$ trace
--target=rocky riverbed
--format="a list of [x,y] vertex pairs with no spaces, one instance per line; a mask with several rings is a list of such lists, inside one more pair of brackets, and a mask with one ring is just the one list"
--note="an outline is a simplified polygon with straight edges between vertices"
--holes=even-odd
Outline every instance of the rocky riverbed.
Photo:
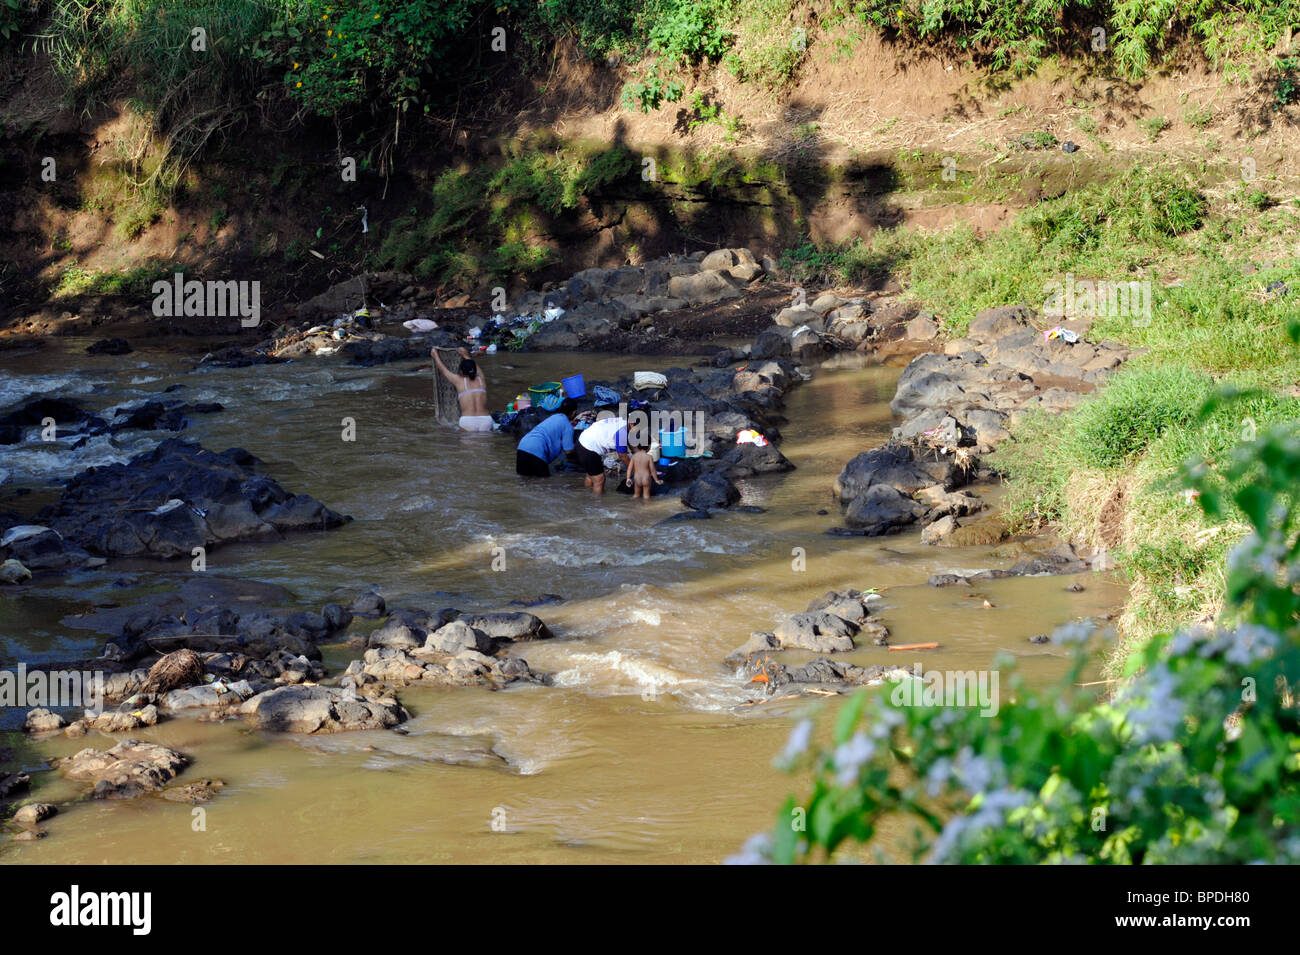
[[[865,446],[821,492],[842,517],[830,533],[849,539],[921,531],[926,542],[958,546],[990,513],[981,491],[998,477],[982,463],[1026,407],[1067,408],[1127,357],[1109,346],[1045,340],[1024,309],[992,310],[972,323],[970,337],[935,353],[937,325],[917,308],[876,294],[820,294],[796,303],[767,264],[740,249],[661,260],[635,269],[589,270],[557,288],[530,293],[502,312],[423,308],[420,290],[395,289],[396,305],[326,318],[348,294],[301,309],[301,325],[258,343],[215,349],[191,365],[194,381],[107,408],[83,395],[33,394],[0,411],[0,436],[19,451],[41,446],[51,425],[59,446],[144,447],[124,460],[79,471],[32,495],[10,493],[0,514],[0,578],[10,593],[94,574],[138,574],[142,561],[195,569],[214,552],[277,544],[307,551],[348,530],[349,514],[275,476],[280,468],[237,446],[218,452],[187,435],[231,413],[198,384],[220,368],[274,375],[276,367],[323,363],[332,367],[421,366],[432,345],[470,340],[508,363],[511,338],[530,351],[646,346],[679,316],[737,305],[749,316],[732,343],[711,345],[697,364],[658,368],[663,384],[637,389],[634,376],[589,374],[584,409],[595,410],[594,386],[641,410],[700,414],[700,456],[680,460],[664,471],[668,490],[681,501],[677,514],[655,509],[650,531],[695,541],[689,522],[764,521],[769,489],[797,466],[782,450],[786,433],[806,427],[787,410],[792,394],[836,354],[910,363],[897,381],[892,406],[899,419],[888,442]],[[84,738],[86,745],[39,768],[76,785],[69,797],[31,802],[13,819],[18,838],[36,838],[56,811],[66,816],[82,798],[199,801],[223,797],[224,779],[185,780],[203,763],[182,741],[156,742],[149,736],[181,720],[237,724],[270,740],[407,732],[416,713],[411,694],[564,693],[575,679],[572,665],[559,662],[577,639],[566,602],[545,596],[535,609],[404,599],[389,607],[382,587],[304,607],[256,589],[238,595],[213,587],[171,588],[155,598],[94,612],[91,618],[115,621],[98,657],[44,658],[41,668],[90,668],[105,673],[105,707],[88,713],[35,705],[24,716],[32,743]],[[887,650],[895,621],[879,593],[842,587],[768,626],[715,664],[731,709],[906,678],[909,666],[859,661],[862,650]],[[1015,575],[1073,572],[1088,567],[1067,546],[1048,543],[1019,560],[919,574],[915,582],[970,588]],[[32,784],[33,770],[11,763],[1,768],[0,798],[16,808]],[[498,413],[503,433],[487,441],[512,443],[538,418],[529,411],[514,418]],[[97,347],[97,359],[121,359],[134,353],[111,343]],[[412,332],[400,323],[431,316],[439,328]],[[733,647],[745,631],[719,620]],[[766,441],[737,443],[738,434],[753,431]],[[599,601],[584,613],[599,619]]]

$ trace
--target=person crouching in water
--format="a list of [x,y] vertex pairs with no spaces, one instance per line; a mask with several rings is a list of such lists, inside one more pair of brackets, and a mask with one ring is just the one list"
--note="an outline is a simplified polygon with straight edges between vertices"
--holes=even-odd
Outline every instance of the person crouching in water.
[[517,474],[527,477],[550,477],[550,464],[563,453],[572,458],[575,454],[573,421],[578,412],[576,400],[566,397],[555,412],[530,430],[520,441],[517,447],[516,464]]
[[662,481],[658,476],[653,458],[644,446],[629,444],[629,450],[632,452],[628,469],[627,486],[634,487],[634,498],[641,498],[648,499],[652,492],[652,483],[662,485]]
[[621,438],[626,439],[627,420],[616,417],[607,417],[599,419],[583,431],[578,438],[577,461],[587,475],[585,483],[597,495],[603,494],[606,478],[603,456],[616,451],[623,462],[628,460],[627,454],[617,449]]
[[482,373],[465,348],[461,347],[458,352],[462,357],[457,374],[452,373],[443,363],[437,349],[432,349],[431,354],[439,370],[456,389],[461,410],[458,424],[462,430],[470,432],[487,432],[493,429],[494,422],[487,409],[486,383]]

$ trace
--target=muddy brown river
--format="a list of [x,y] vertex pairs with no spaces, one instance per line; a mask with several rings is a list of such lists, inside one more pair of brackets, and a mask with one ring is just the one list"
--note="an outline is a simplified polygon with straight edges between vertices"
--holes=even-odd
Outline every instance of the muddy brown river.
[[[553,687],[400,690],[413,718],[402,732],[360,732],[321,737],[267,736],[242,725],[173,718],[131,735],[180,749],[194,760],[178,781],[220,777],[227,785],[206,808],[205,830],[197,832],[192,807],[153,797],[117,802],[78,801],[47,822],[48,837],[33,843],[0,842],[0,860],[8,863],[719,862],[773,821],[781,800],[801,783],[771,766],[799,714],[837,705],[804,699],[744,705],[762,695],[721,661],[727,652],[831,588],[877,588],[886,595],[878,612],[899,643],[938,641],[941,649],[918,655],[866,646],[846,656],[859,664],[924,662],[927,668],[985,669],[1000,650],[1013,653],[1032,682],[1053,682],[1066,668],[1058,649],[1026,640],[1063,622],[1115,609],[1125,597],[1121,583],[1101,575],[1003,579],[978,585],[991,610],[966,589],[926,587],[931,573],[1008,566],[1020,556],[1020,544],[954,549],[923,546],[916,532],[875,540],[826,536],[838,519],[830,484],[849,457],[887,438],[896,370],[850,362],[825,366],[788,396],[782,449],[798,470],[739,483],[747,501],[768,510],[655,526],[682,507],[674,497],[641,502],[614,493],[594,501],[577,474],[528,483],[513,474],[514,444],[502,436],[459,434],[433,421],[429,373],[402,366],[361,369],[319,362],[189,372],[189,360],[144,349],[118,358],[85,356],[83,341],[62,340],[28,357],[0,353],[0,407],[37,392],[71,398],[93,412],[184,384],[174,397],[224,403],[225,413],[193,416],[185,436],[215,450],[240,445],[262,459],[265,474],[356,519],[340,530],[212,550],[204,580],[184,562],[115,561],[100,569],[0,590],[0,666],[98,653],[107,634],[102,611],[193,582],[222,578],[275,584],[293,596],[286,608],[311,609],[374,587],[392,607],[425,606],[489,610],[549,592],[565,600],[534,608],[558,636],[519,652],[535,670],[553,674]],[[168,435],[132,432],[73,450],[63,445],[0,451],[0,507],[27,509],[82,467],[124,460]],[[492,408],[531,384],[583,371],[589,380],[663,367],[674,360],[615,355],[500,355],[484,359]],[[10,731],[8,744],[33,778],[33,798],[57,803],[82,791],[47,768],[48,759],[112,742],[100,736],[32,742]],[[322,649],[335,672],[360,653],[335,643]],[[341,440],[343,418],[356,420],[356,442]],[[7,710],[0,726],[13,732],[24,713]],[[36,488],[27,498],[10,497],[18,485]],[[1064,589],[1075,578],[1087,584],[1082,594]],[[812,654],[785,653],[796,664]]]

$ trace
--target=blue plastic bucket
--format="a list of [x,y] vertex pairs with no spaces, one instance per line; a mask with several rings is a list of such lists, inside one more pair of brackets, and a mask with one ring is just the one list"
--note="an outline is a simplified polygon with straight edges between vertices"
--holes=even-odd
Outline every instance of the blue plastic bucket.
[[585,396],[585,381],[582,373],[561,379],[564,392],[568,397],[577,399]]
[[685,458],[686,429],[678,429],[673,431],[667,431],[661,430],[659,434],[661,453],[664,458]]

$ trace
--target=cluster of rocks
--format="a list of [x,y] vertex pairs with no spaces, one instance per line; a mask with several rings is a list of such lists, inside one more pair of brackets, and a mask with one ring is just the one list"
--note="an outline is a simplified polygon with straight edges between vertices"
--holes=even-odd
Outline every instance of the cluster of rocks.
[[527,293],[513,306],[516,314],[527,314],[550,308],[564,309],[562,317],[541,327],[527,339],[528,347],[536,349],[575,349],[589,346],[617,331],[650,326],[654,313],[712,304],[741,297],[745,288],[776,266],[769,260],[759,261],[749,249],[739,248],[670,256],[638,266],[630,265],[615,269],[593,268],[579,272],[553,291]]
[[811,602],[803,613],[794,614],[780,623],[772,632],[754,631],[746,642],[724,658],[729,665],[743,665],[766,659],[771,652],[792,649],[813,651],[818,653],[847,652],[855,649],[860,641],[870,640],[874,646],[888,646],[889,630],[869,609],[883,600],[879,595],[850,589],[830,592]]
[[963,519],[985,509],[979,496],[963,489],[973,481],[991,479],[996,475],[980,466],[980,459],[1008,437],[1017,415],[1033,408],[1055,413],[1071,407],[1121,365],[1129,353],[1119,344],[1047,337],[1032,324],[1036,313],[1021,305],[984,310],[971,321],[967,337],[946,344],[944,353],[926,353],[913,359],[900,376],[891,409],[903,419],[886,445],[858,455],[847,464],[835,482],[835,492],[844,514],[844,527],[831,529],[831,533],[875,536],[894,533],[918,523],[925,526],[924,540],[935,545],[985,542],[988,528],[962,535]]
[[[43,707],[28,712],[23,729],[34,735],[128,734],[180,713],[206,719],[239,718],[261,731],[302,734],[394,729],[411,717],[393,692],[402,687],[504,686],[549,681],[508,652],[516,644],[553,637],[542,619],[523,610],[487,613],[401,609],[389,613],[382,596],[368,591],[346,607],[334,602],[315,612],[297,612],[281,618],[264,611],[240,612],[221,606],[198,606],[175,615],[152,607],[131,615],[91,668],[104,672],[104,709],[72,720]],[[209,779],[167,788],[190,761],[183,753],[155,743],[126,738],[108,749],[87,748],[53,765],[69,779],[90,784],[90,795],[100,799],[127,799],[151,793],[186,802],[206,802],[223,783]],[[338,677],[329,678],[317,644],[324,640],[340,641],[357,617],[387,617],[368,637],[346,637],[347,645],[365,648],[363,659],[353,660]],[[31,780],[24,774],[0,774],[0,801],[25,792]],[[38,810],[22,810],[30,837],[40,836]]]
[[513,644],[551,638],[552,633],[540,618],[524,611],[472,614],[449,608],[431,612],[415,609],[395,610],[381,627],[369,634],[363,659],[353,661],[344,672],[340,685],[362,687],[374,684],[389,688],[414,685],[502,687],[514,683],[546,683],[547,677],[533,672],[524,659],[503,655]]
[[124,405],[103,413],[109,417],[90,412],[73,402],[61,398],[33,395],[0,416],[0,445],[12,445],[44,439],[42,433],[47,422],[53,421],[57,439],[75,439],[74,448],[83,445],[90,437],[132,430],[145,431],[160,430],[177,432],[189,427],[189,416],[193,414],[210,414],[224,410],[224,406],[215,402],[190,403],[177,399],[150,399],[134,404]]
[[337,528],[349,520],[307,494],[292,494],[272,479],[256,471],[257,458],[240,448],[214,453],[193,442],[172,438],[122,464],[90,468],[70,479],[58,500],[38,513],[34,522],[24,522],[16,514],[0,513],[0,557],[13,562],[0,568],[0,579],[15,583],[29,576],[23,571],[66,570],[103,563],[103,558],[149,556],[164,558],[189,557],[200,546],[207,548],[233,541],[280,537],[286,532]]

